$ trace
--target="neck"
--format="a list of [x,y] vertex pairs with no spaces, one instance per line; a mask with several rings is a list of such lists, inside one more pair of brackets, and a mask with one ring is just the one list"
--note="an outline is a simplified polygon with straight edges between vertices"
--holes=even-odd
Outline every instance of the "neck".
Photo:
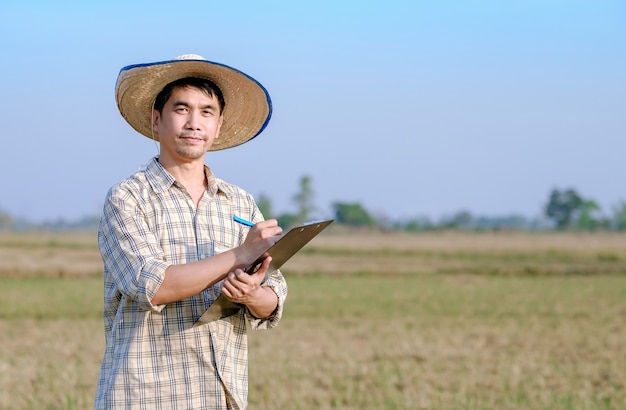
[[186,162],[181,162],[169,161],[161,155],[158,160],[163,167],[179,182],[189,190],[200,187],[206,187],[206,181],[204,163],[203,158]]

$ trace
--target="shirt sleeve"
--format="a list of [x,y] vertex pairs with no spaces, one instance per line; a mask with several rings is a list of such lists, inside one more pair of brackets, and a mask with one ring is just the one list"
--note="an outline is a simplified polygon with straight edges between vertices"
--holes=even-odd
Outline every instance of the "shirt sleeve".
[[254,330],[261,330],[270,329],[276,327],[281,319],[288,291],[288,287],[285,279],[281,272],[278,269],[271,272],[265,279],[262,286],[270,287],[276,294],[278,298],[277,306],[274,312],[268,317],[261,319],[256,318],[251,315],[249,311],[247,312],[250,319],[251,328]]
[[164,280],[165,271],[169,265],[166,261],[156,238],[149,228],[145,211],[132,194],[118,186],[110,191],[105,202],[103,217],[100,225],[99,236],[101,254],[105,269],[112,277],[117,287],[118,291],[137,303],[138,307],[145,310],[161,311],[165,305],[153,305],[151,301]]

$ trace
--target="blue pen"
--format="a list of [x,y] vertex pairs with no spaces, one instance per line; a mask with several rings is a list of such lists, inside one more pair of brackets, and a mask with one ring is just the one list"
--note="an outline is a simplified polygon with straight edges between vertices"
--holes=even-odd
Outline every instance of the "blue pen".
[[252,222],[239,217],[235,215],[234,214],[233,219],[234,221],[241,224],[245,225],[249,227],[253,227],[255,224]]

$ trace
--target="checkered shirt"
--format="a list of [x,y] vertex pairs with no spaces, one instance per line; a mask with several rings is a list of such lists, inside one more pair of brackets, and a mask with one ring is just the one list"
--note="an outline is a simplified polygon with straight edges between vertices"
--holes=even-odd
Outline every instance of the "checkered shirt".
[[248,352],[245,321],[250,321],[251,329],[267,329],[275,327],[281,318],[288,287],[279,270],[271,271],[263,284],[273,289],[278,296],[278,307],[270,317],[262,320],[253,317],[243,308],[236,314],[204,325],[192,327],[197,320],[220,295],[222,282],[217,283],[201,293],[181,301],[164,305],[155,305],[150,302],[163,281],[166,268],[172,264],[190,263],[238,246],[244,241],[249,228],[233,221],[233,214],[257,222],[263,219],[251,195],[240,188],[216,178],[209,168],[205,167],[208,188],[197,207],[185,189],[153,158],[147,167],[113,187],[107,195],[98,236],[100,250],[104,264],[104,323],[106,346],[97,389],[95,409],[244,409],[247,404]]

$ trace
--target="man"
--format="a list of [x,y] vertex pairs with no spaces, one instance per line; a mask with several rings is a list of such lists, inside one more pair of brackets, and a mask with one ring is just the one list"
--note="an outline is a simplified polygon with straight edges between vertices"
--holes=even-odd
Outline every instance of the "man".
[[[145,136],[159,141],[160,152],[145,168],[111,188],[106,198],[98,235],[100,251],[104,262],[104,316],[106,347],[99,378],[95,407],[99,409],[241,409],[247,406],[247,353],[246,320],[254,330],[274,328],[280,320],[287,291],[285,280],[279,270],[268,271],[270,257],[266,257],[261,266],[253,275],[242,271],[276,241],[282,231],[275,220],[264,220],[251,195],[240,188],[215,177],[204,163],[206,152],[233,147],[256,137],[265,127],[271,115],[271,102],[265,89],[255,80],[239,71],[192,54],[169,61],[123,67],[116,84],[116,99],[121,114],[133,128]],[[225,299],[236,308],[228,314],[199,320],[216,301]],[[251,227],[236,222],[241,218],[252,222]]]

